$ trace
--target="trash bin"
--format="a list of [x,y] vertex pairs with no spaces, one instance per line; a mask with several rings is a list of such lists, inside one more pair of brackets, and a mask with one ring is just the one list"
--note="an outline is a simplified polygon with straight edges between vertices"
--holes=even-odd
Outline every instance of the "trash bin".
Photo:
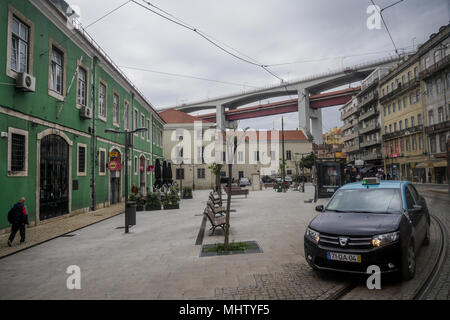
[[126,212],[128,219],[128,225],[136,225],[136,202],[130,201],[126,203]]

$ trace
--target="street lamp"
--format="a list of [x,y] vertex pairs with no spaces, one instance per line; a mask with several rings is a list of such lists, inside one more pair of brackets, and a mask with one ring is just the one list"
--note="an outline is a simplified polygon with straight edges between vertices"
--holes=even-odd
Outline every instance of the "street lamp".
[[147,131],[147,128],[140,127],[132,131],[127,131],[129,130],[122,131],[114,129],[106,129],[105,132],[106,133],[125,134],[125,190],[125,233],[129,233],[129,219],[128,214],[129,216],[128,207],[128,191],[129,187],[128,182],[128,164],[129,152],[129,148],[132,143],[131,138],[133,134],[138,132]]

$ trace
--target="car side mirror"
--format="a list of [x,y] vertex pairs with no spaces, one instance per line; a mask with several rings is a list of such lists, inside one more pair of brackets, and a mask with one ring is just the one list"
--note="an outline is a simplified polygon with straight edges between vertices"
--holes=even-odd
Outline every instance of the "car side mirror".
[[413,205],[413,211],[418,211],[422,210],[422,206],[420,205]]
[[323,205],[319,205],[315,207],[315,210],[319,212],[323,212],[324,208],[324,206]]

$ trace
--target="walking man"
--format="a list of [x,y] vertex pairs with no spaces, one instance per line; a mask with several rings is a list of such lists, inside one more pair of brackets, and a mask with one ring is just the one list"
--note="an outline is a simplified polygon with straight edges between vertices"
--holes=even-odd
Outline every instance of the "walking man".
[[8,220],[12,225],[11,229],[11,233],[8,240],[8,245],[11,246],[17,231],[20,231],[20,243],[25,243],[25,224],[29,224],[27,211],[25,204],[25,198],[21,197],[18,203],[16,203],[13,207],[8,213]]

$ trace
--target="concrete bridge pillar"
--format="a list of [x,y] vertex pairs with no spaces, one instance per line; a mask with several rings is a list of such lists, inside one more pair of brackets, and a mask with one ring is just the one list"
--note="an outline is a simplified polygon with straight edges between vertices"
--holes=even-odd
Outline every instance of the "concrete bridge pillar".
[[311,109],[309,99],[309,90],[306,88],[300,87],[297,89],[298,95],[298,105],[299,123],[299,127],[303,130],[305,134],[308,138],[313,139],[316,144],[323,144],[322,127],[322,111],[319,109]]
[[322,144],[323,142],[322,120],[322,110],[320,109],[313,109],[315,110],[311,110],[311,132],[313,137],[316,144]]
[[217,105],[216,108],[216,125],[218,130],[222,130],[226,128],[225,109],[226,108],[222,105]]

